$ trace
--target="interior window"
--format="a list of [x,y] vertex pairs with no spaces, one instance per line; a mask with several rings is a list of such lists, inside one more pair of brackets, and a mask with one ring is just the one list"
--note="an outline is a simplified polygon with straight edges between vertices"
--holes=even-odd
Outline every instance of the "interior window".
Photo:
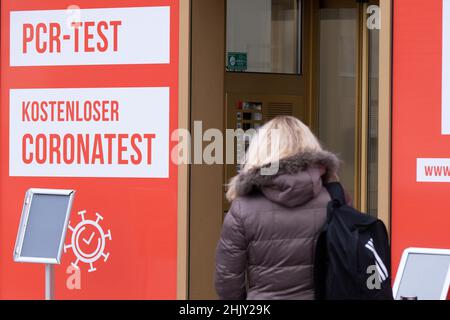
[[227,0],[227,44],[226,67],[228,72],[249,72],[295,74],[301,74],[301,0]]

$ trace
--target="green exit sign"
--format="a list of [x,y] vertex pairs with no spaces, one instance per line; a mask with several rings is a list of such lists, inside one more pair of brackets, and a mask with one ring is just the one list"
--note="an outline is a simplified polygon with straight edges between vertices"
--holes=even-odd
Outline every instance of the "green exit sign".
[[237,52],[228,52],[227,57],[227,70],[230,71],[246,71],[247,69],[247,53]]

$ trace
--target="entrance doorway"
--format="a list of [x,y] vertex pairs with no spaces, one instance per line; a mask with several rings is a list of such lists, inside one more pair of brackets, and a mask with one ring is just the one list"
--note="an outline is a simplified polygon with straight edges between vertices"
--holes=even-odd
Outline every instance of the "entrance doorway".
[[[344,163],[340,176],[344,185],[352,196],[354,205],[360,209],[376,216],[377,208],[378,99],[379,68],[378,64],[379,36],[376,24],[368,29],[367,19],[373,14],[377,1],[365,2],[353,0],[191,0],[191,127],[195,121],[202,121],[203,131],[209,128],[230,129],[256,128],[279,114],[294,115],[310,126],[319,137],[326,148],[339,154]],[[229,207],[224,197],[226,182],[240,169],[235,165],[192,165],[190,169],[189,240],[189,299],[208,299],[215,298],[213,279],[215,249],[220,233],[223,216]]]

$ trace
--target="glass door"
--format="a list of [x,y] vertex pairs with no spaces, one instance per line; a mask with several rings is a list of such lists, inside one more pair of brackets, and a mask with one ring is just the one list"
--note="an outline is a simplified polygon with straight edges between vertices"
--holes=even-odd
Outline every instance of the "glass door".
[[354,206],[376,215],[377,170],[378,72],[378,37],[376,28],[369,28],[367,21],[375,3],[364,3],[354,0],[320,0],[318,29],[319,47],[318,133],[321,140],[326,148],[337,153],[344,162],[340,174],[340,179],[347,191],[352,197]]
[[319,136],[325,147],[337,153],[344,162],[339,178],[354,199],[356,195],[356,183],[355,179],[356,165],[355,156],[357,143],[356,124],[357,98],[358,16],[358,4],[354,1],[334,1],[321,1],[319,33],[320,59],[319,74],[319,105],[318,112]]

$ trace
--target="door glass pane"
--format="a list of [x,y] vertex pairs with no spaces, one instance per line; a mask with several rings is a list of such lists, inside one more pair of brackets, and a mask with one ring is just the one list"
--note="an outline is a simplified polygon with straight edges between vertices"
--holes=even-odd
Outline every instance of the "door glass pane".
[[379,30],[375,29],[369,31],[369,100],[368,139],[368,209],[368,213],[375,216],[377,215],[378,187],[378,114],[379,78]]
[[301,73],[300,67],[301,21],[301,0],[227,0],[227,58],[226,65],[228,71],[297,74]]
[[326,148],[337,153],[344,162],[340,174],[340,179],[346,190],[354,200],[355,188],[355,158],[356,130],[355,126],[356,118],[356,95],[357,31],[358,12],[356,8],[322,8],[320,12],[320,76],[319,103],[319,137]]

